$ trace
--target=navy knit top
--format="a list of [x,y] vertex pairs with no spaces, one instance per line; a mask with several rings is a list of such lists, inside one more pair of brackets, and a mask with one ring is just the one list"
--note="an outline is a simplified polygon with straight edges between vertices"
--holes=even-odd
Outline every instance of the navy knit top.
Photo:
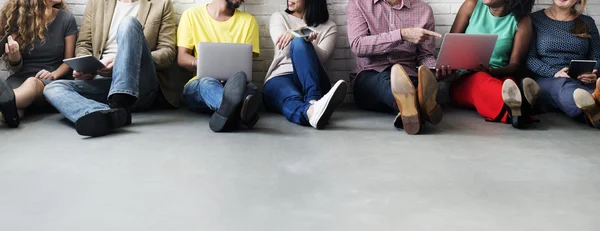
[[537,77],[552,77],[563,68],[568,67],[571,60],[596,60],[599,64],[595,67],[600,70],[600,36],[595,21],[591,17],[584,15],[579,16],[588,26],[588,33],[593,37],[590,39],[577,37],[569,32],[575,25],[575,20],[571,21],[559,21],[551,19],[545,13],[543,9],[531,15],[534,30],[534,34],[527,63],[528,69],[534,73]]

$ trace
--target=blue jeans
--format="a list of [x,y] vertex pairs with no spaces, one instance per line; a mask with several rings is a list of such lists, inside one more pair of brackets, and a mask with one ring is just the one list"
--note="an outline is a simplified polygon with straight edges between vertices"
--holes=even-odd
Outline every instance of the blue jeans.
[[146,42],[141,25],[137,19],[133,17],[127,17],[120,22],[117,33],[118,52],[114,62],[112,78],[97,79],[91,80],[58,80],[46,86],[44,90],[44,94],[47,100],[69,120],[75,122],[80,118],[90,113],[97,111],[111,109],[106,103],[111,95],[119,93],[133,96],[138,99],[134,105],[132,110],[144,110],[150,108],[153,104],[158,92],[158,81],[156,72],[150,49]]
[[582,110],[577,107],[574,101],[573,94],[576,89],[580,88],[593,94],[594,88],[585,85],[576,79],[566,78],[540,77],[535,80],[541,88],[538,104],[545,111],[561,111],[568,116],[581,122],[587,123],[585,116],[582,111]]
[[317,56],[312,44],[307,42],[299,38],[295,38],[290,45],[290,59],[291,57],[294,73],[272,78],[266,82],[263,90],[265,107],[270,110],[281,113],[291,122],[301,125],[307,126],[309,123],[306,113],[311,104],[309,102],[312,100],[319,100],[331,87],[330,81]]
[[[224,86],[220,81],[212,77],[204,77],[190,81],[184,88],[183,96],[187,106],[191,111],[200,112],[214,112],[218,110],[222,102]],[[248,83],[246,93],[251,94],[258,95],[258,88],[252,83]]]
[[[391,90],[390,76],[391,74],[391,67],[381,72],[371,70],[363,71],[359,73],[354,82],[354,99],[357,106],[364,110],[392,113],[398,113],[399,110],[397,106]],[[411,80],[416,88],[419,80],[415,77],[410,77]]]

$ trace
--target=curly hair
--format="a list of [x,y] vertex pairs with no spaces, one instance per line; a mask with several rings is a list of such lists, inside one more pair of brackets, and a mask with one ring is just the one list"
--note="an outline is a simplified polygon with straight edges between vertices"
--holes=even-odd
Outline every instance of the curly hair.
[[[15,41],[19,43],[21,51],[28,47],[33,50],[33,44],[36,39],[40,39],[44,43],[46,38],[45,32],[51,21],[52,11],[48,6],[46,0],[7,0],[7,1],[0,12],[0,36],[3,36],[7,34],[17,34]],[[64,9],[66,6],[62,0],[61,3],[53,5],[53,8]]]
[[533,0],[508,0],[506,6],[509,12],[512,12],[517,20],[519,21],[527,16],[532,12],[535,1]]

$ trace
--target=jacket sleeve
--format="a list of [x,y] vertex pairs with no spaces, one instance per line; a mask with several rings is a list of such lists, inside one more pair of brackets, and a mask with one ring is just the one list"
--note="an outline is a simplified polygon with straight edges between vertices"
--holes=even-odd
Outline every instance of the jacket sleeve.
[[80,30],[76,44],[75,56],[77,57],[81,56],[92,55],[93,52],[92,47],[92,28],[91,30],[92,22],[92,15],[95,11],[94,0],[91,0],[86,7],[83,17]]
[[176,30],[174,14],[172,3],[169,0],[164,3],[163,11],[162,20],[158,35],[158,39],[157,43],[156,50],[152,51],[152,56],[157,69],[164,69],[169,67],[176,59],[176,50],[175,45]]

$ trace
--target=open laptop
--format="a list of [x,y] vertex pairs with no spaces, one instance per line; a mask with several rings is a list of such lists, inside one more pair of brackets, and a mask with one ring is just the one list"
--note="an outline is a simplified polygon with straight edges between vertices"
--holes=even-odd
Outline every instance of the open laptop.
[[481,64],[487,67],[492,56],[498,37],[498,35],[492,34],[473,34],[451,33],[447,33],[444,37],[435,67],[428,67],[431,69],[439,69],[443,65],[449,65],[453,69],[460,70],[475,69],[479,69]]
[[225,81],[239,71],[246,73],[249,83],[252,79],[252,60],[253,56],[252,49],[252,45],[248,44],[228,43],[210,43],[200,42],[196,48],[198,53],[197,62],[197,77],[211,77]]

